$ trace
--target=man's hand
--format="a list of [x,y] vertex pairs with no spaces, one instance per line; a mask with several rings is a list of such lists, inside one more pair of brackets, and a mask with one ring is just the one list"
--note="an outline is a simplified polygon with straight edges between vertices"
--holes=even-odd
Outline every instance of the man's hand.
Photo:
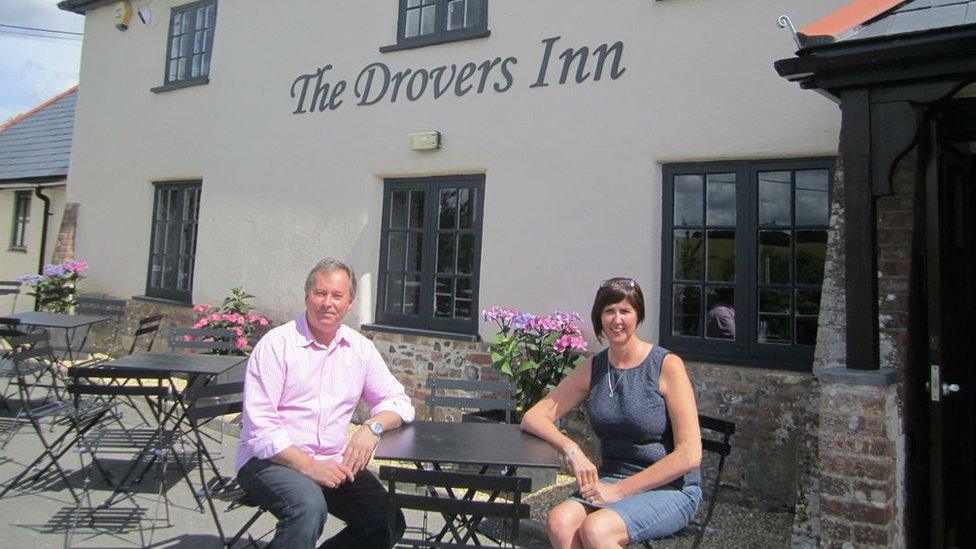
[[376,445],[380,439],[366,425],[362,425],[352,436],[343,454],[343,458],[342,463],[347,467],[355,474],[365,469],[371,458]]
[[329,488],[335,488],[344,482],[354,480],[355,474],[351,469],[342,463],[330,460],[313,460],[313,463],[303,472],[319,485]]

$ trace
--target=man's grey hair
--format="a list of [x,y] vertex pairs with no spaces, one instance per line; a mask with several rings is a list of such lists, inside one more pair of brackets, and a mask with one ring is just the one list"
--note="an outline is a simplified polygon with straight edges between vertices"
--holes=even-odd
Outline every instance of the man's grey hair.
[[352,299],[356,296],[357,288],[357,279],[354,270],[349,266],[336,258],[328,257],[319,261],[308,274],[305,284],[305,292],[306,296],[310,293],[314,285],[316,275],[319,273],[325,273],[340,270],[346,272],[350,280],[350,290]]

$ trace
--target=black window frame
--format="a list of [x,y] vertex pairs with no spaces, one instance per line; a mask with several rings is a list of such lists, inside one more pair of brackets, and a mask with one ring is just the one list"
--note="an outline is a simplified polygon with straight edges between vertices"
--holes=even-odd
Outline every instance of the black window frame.
[[[376,323],[383,326],[436,333],[460,334],[476,336],[478,332],[481,259],[484,213],[485,174],[438,176],[418,178],[389,178],[384,180],[382,221],[377,286]],[[440,190],[451,188],[467,188],[476,190],[474,209],[474,229],[468,231],[458,230],[458,234],[474,234],[473,248],[472,291],[470,304],[471,318],[467,320],[441,318],[434,315],[434,289],[436,273],[439,203]],[[420,284],[420,306],[418,315],[397,314],[386,310],[386,300],[393,191],[424,190],[424,221],[422,231]],[[454,257],[456,262],[457,252],[455,248]]]
[[[209,83],[209,70],[212,63],[214,36],[216,32],[217,12],[218,0],[199,0],[195,2],[172,7],[167,32],[167,41],[165,54],[163,86],[152,88],[152,92],[158,92],[205,84]],[[213,27],[208,27],[210,31],[209,40],[205,40],[202,52],[193,53],[195,35],[198,30],[196,23],[196,14],[199,10],[208,8],[213,5]],[[173,31],[174,18],[189,13],[189,29],[180,35],[188,35],[188,52],[184,55],[175,58],[171,57],[174,36]],[[200,74],[195,77],[191,76],[193,57],[199,54],[208,54],[208,61],[206,65],[206,71],[201,70]],[[181,59],[186,59],[186,76],[182,78],[171,78],[171,64]]]
[[12,251],[27,251],[27,229],[30,220],[31,198],[31,191],[15,191],[14,196],[14,207],[12,225],[11,238],[9,248]]
[[488,27],[489,0],[480,0],[482,4],[481,19],[474,25],[454,30],[447,30],[447,16],[449,3],[455,0],[419,0],[423,5],[435,5],[435,21],[433,33],[411,37],[406,37],[406,26],[409,12],[418,7],[408,7],[408,0],[398,0],[397,44],[381,47],[380,52],[388,52],[486,37],[490,35]]
[[[185,180],[183,181],[169,181],[153,183],[153,204],[146,285],[146,296],[174,301],[188,304],[192,303],[193,280],[196,261],[200,205],[202,194],[202,180]],[[179,217],[175,221],[179,223],[179,232],[183,233],[188,222],[193,224],[192,248],[189,253],[183,253],[181,249],[175,254],[165,251],[157,251],[157,228],[162,221],[159,219],[160,198],[164,191],[178,190]],[[175,256],[177,260],[177,267],[172,286],[168,288],[162,284],[154,285],[153,272],[154,260],[157,256]],[[196,191],[196,210],[192,218],[188,220],[185,214],[184,207],[186,200],[185,196],[188,191]],[[182,273],[182,259],[189,259],[188,286],[185,290],[177,287]]]
[[[761,367],[794,371],[811,371],[815,346],[757,342],[759,281],[758,274],[759,242],[759,195],[758,174],[762,172],[828,169],[827,202],[828,225],[800,225],[795,223],[795,205],[796,195],[795,176],[791,185],[791,224],[783,227],[793,231],[809,228],[827,228],[829,238],[829,219],[837,157],[826,156],[785,159],[675,163],[662,166],[662,207],[661,288],[659,338],[661,344],[688,359],[709,362]],[[701,304],[702,336],[672,335],[673,283],[681,284],[674,277],[674,179],[677,175],[734,173],[736,177],[736,237],[735,241],[736,269],[734,306],[736,313],[736,339],[727,341],[705,337],[705,298]],[[813,285],[799,284],[792,274],[790,287],[799,291],[813,289]],[[791,273],[795,273],[796,251],[791,247],[790,258]],[[791,298],[791,315],[795,315],[796,305]],[[703,219],[702,227],[710,228]],[[822,292],[823,280],[817,288]]]

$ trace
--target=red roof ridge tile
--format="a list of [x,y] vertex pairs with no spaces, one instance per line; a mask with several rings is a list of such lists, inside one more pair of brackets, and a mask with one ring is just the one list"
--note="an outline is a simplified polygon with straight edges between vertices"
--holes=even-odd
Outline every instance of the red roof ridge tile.
[[907,0],[852,0],[851,2],[837,10],[799,30],[798,33],[809,37],[816,36],[829,36],[836,37],[880,15],[905,2]]
[[75,85],[42,103],[27,111],[14,117],[0,125],[0,131],[4,130],[12,126],[33,115],[61,99],[77,91],[79,85],[75,84]]

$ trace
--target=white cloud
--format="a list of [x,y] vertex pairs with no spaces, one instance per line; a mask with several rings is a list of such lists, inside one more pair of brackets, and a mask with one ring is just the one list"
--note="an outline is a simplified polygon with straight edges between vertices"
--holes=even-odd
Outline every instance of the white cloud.
[[[81,49],[80,42],[18,37],[4,33],[0,38],[0,122],[28,110],[77,83]],[[82,32],[84,24],[83,16],[58,10],[56,0],[1,0],[0,5],[0,24],[75,32]]]

